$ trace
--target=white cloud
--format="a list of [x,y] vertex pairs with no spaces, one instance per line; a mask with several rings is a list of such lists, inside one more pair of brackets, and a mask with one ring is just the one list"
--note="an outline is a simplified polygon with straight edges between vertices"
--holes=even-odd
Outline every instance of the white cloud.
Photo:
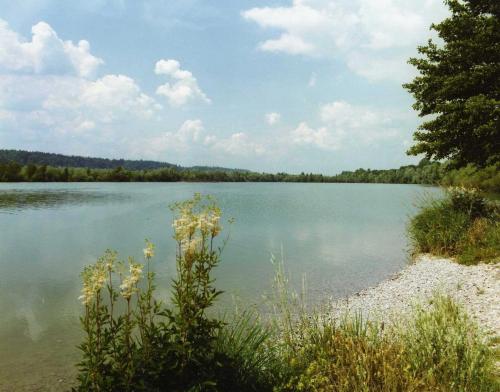
[[168,152],[177,152],[182,153],[194,148],[198,144],[203,144],[205,131],[204,125],[201,120],[197,119],[193,120],[186,120],[176,132],[166,132],[161,135],[147,139],[140,144],[142,145],[146,145],[149,152],[153,152],[152,156],[158,156],[163,153]]
[[10,143],[35,146],[52,150],[58,146],[68,151],[76,152],[76,145],[92,150],[107,150],[119,146],[123,138],[129,137],[145,126],[145,120],[150,125],[156,121],[162,108],[153,98],[144,93],[133,79],[125,75],[116,75],[110,74],[97,78],[93,76],[102,60],[92,55],[87,41],[79,41],[76,45],[69,41],[62,41],[48,23],[40,22],[32,27],[32,41],[25,41],[4,22],[0,20],[0,111],[2,119],[0,129],[3,139]]
[[103,64],[103,60],[91,54],[89,42],[81,39],[76,45],[71,41],[62,41],[48,23],[40,22],[32,27],[32,36],[31,41],[26,41],[15,32],[11,30],[6,22],[0,19],[0,73],[15,72],[33,74],[61,74],[74,75],[82,77],[90,77],[94,75],[99,65]]
[[77,134],[90,131],[97,133],[107,130],[114,129],[115,133],[124,134],[132,123],[150,119],[162,108],[154,99],[144,94],[134,80],[124,75],[106,75],[94,81],[71,76],[39,75],[0,75],[0,108],[8,111],[17,123],[21,123],[28,128],[46,128],[48,135],[53,131],[68,134],[73,133]]
[[274,125],[279,122],[281,118],[281,114],[276,112],[270,112],[272,113],[267,113],[265,116],[266,122],[270,125]]
[[326,127],[323,127],[316,129],[311,128],[306,122],[302,122],[296,129],[291,132],[292,142],[298,145],[312,145],[321,149],[328,150],[335,150],[340,148],[340,140],[338,140],[337,136]]
[[368,56],[365,52],[352,51],[347,57],[347,64],[349,68],[359,75],[369,80],[375,82],[390,79],[398,81],[407,81],[412,79],[416,72],[413,67],[408,64],[405,60],[413,54],[409,51],[399,55],[389,54],[380,54],[374,53]]
[[[400,81],[406,78],[411,68],[407,66],[406,60],[418,44],[424,43],[429,35],[429,27],[432,22],[442,19],[448,12],[441,0],[427,0],[423,2],[402,0],[293,0],[290,6],[252,8],[241,13],[244,19],[254,22],[263,28],[278,30],[278,36],[259,43],[258,48],[264,51],[279,52],[295,55],[320,56],[343,59],[351,70],[371,80],[390,79]],[[367,62],[366,58],[374,60]],[[390,67],[383,67],[389,63]]]
[[399,120],[398,115],[361,106],[353,105],[343,101],[335,101],[321,106],[319,112],[322,125],[316,129],[312,128],[305,122],[300,123],[298,127],[291,132],[291,138],[294,144],[301,145],[312,145],[324,150],[337,150],[343,148],[362,145],[371,145],[379,141],[399,137],[400,134],[395,123]]
[[266,152],[266,148],[263,145],[252,140],[250,138],[246,133],[241,132],[230,135],[228,138],[213,141],[213,149],[220,150],[226,153],[238,156],[243,156],[262,155]]
[[[206,131],[201,119],[187,119],[176,131],[157,132],[162,123],[162,107],[155,99],[143,92],[135,80],[126,75],[108,74],[97,78],[92,75],[102,61],[91,55],[89,44],[84,40],[75,45],[68,41],[62,41],[48,24],[41,22],[33,27],[33,37],[31,42],[26,43],[4,23],[0,25],[1,31],[0,44],[0,136],[3,144],[13,143],[47,150],[108,156],[113,153],[120,155],[165,159],[165,153],[171,161],[201,160],[228,165],[228,160],[243,157],[250,159],[265,152],[265,147],[241,131],[223,137]],[[167,96],[170,104],[177,107],[193,100],[210,101],[199,87],[195,78],[191,72],[182,68],[177,60],[158,60],[154,70],[156,74],[168,76],[172,81],[158,88],[157,94]],[[276,114],[272,117],[277,121]]]
[[289,54],[306,54],[314,52],[314,46],[311,44],[306,42],[300,37],[289,34],[283,34],[277,39],[268,40],[260,44],[259,47],[261,50],[273,52],[285,52]]
[[145,139],[139,145],[146,146],[145,150],[150,152],[150,156],[158,158],[167,153],[176,156],[184,155],[184,157],[198,154],[203,156],[212,155],[218,156],[222,151],[223,153],[237,156],[250,156],[261,155],[265,153],[266,149],[263,145],[253,140],[246,134],[242,132],[232,134],[227,137],[220,138],[213,134],[207,132],[201,120],[197,119],[195,120],[186,120],[177,131],[171,132],[166,132],[159,136]]
[[158,75],[166,75],[176,82],[172,83],[168,82],[158,87],[156,91],[156,94],[166,96],[171,106],[180,106],[184,105],[190,101],[199,100],[208,103],[212,102],[210,100],[200,88],[195,77],[194,77],[190,71],[181,69],[180,64],[177,60],[169,59],[168,60],[162,59],[155,64],[155,73]]

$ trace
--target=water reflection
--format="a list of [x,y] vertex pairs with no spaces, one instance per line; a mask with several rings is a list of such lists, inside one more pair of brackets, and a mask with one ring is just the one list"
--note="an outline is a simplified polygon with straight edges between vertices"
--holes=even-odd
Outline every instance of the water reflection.
[[57,190],[44,190],[46,189],[25,191],[25,190],[16,189],[14,190],[0,190],[0,213],[4,212],[11,213],[27,209],[38,209],[53,208],[65,205],[79,205],[85,203],[90,203],[94,204],[103,203],[113,203],[127,200],[131,196],[118,193],[114,193],[90,191],[70,190],[65,189]]

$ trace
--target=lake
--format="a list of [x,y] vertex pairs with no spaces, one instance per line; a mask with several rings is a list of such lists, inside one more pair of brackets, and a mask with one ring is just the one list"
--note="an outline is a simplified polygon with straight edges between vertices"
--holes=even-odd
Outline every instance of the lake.
[[0,391],[45,390],[57,391],[67,389],[69,380],[74,373],[73,364],[80,358],[76,346],[79,342],[79,316],[83,307],[78,301],[81,285],[79,273],[84,265],[91,263],[108,248],[116,249],[123,258],[129,256],[141,257],[145,237],[156,244],[155,268],[157,273],[158,296],[166,298],[169,292],[169,282],[175,271],[175,246],[172,236],[172,216],[168,207],[173,202],[190,198],[195,191],[216,196],[226,219],[234,217],[235,221],[225,232],[230,237],[216,274],[218,287],[225,291],[219,306],[224,309],[233,306],[233,297],[246,304],[261,304],[263,295],[270,290],[273,273],[271,254],[284,259],[294,285],[298,287],[304,273],[312,301],[321,301],[333,296],[345,296],[377,283],[398,271],[408,262],[408,247],[405,230],[408,218],[415,210],[415,203],[425,194],[438,194],[440,189],[413,185],[361,184],[235,183],[23,183],[0,185]]

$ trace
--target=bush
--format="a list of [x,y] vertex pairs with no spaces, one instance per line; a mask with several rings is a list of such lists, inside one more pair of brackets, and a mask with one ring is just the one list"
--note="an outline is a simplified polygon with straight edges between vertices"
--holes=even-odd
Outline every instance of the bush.
[[457,256],[458,261],[462,264],[468,265],[477,264],[478,261],[488,261],[493,263],[500,262],[500,222],[497,220],[480,218],[475,220],[468,230],[460,244],[460,252]]
[[416,253],[432,253],[437,255],[452,256],[456,257],[458,261],[464,264],[476,264],[481,261],[496,261],[500,254],[498,207],[485,199],[477,190],[460,187],[447,188],[445,198],[437,200],[432,199],[423,201],[418,214],[412,218],[409,224],[409,235]]
[[440,182],[443,186],[449,186],[453,185],[479,189],[483,191],[499,194],[500,192],[500,162],[483,168],[479,168],[472,164],[470,164],[462,168],[456,169],[451,169],[446,171]]

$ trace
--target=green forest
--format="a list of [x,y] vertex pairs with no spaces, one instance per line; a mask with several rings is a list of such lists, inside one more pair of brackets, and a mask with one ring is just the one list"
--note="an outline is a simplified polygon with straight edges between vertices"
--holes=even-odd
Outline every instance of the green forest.
[[260,173],[242,170],[219,168],[198,167],[186,168],[166,163],[151,161],[110,160],[101,158],[69,157],[62,155],[10,150],[2,150],[0,154],[0,182],[176,182],[180,181],[195,182],[304,182],[327,183],[379,183],[445,185],[466,185],[482,189],[489,192],[500,193],[500,164],[497,163],[481,168],[473,164],[458,168],[448,162],[442,163],[424,158],[416,165],[406,165],[397,169],[375,170],[361,168],[354,171],[344,171],[339,174],[330,176],[321,174],[309,173],[292,174],[284,173]]

